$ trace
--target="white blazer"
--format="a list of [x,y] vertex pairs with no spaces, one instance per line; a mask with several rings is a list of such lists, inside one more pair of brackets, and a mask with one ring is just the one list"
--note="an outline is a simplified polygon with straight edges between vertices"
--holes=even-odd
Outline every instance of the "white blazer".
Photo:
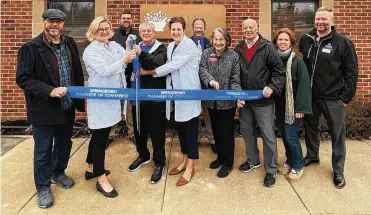
[[[169,75],[167,78],[167,89],[180,89],[197,90],[201,89],[200,81],[199,76],[199,64],[200,58],[199,51],[195,44],[191,39],[184,35],[182,39],[176,48],[173,54],[172,53],[175,43],[173,42],[169,43],[167,50],[167,63],[155,69],[156,73],[153,77],[158,77],[165,76],[171,73],[171,78]],[[201,112],[201,100],[175,100],[175,121],[179,122],[183,122],[188,121],[193,118],[199,116]],[[171,102],[166,100],[166,115],[167,119],[170,119],[171,105],[170,107]],[[173,86],[171,86],[171,80]]]
[[[87,71],[89,75],[88,82],[89,87],[121,88],[126,88],[125,69],[126,65],[122,60],[126,53],[125,49],[115,42],[109,42],[109,46],[97,41],[93,41],[85,50],[83,54],[83,59],[85,63]],[[110,127],[121,121],[121,100],[91,99],[87,99],[88,126],[92,129],[98,129]]]

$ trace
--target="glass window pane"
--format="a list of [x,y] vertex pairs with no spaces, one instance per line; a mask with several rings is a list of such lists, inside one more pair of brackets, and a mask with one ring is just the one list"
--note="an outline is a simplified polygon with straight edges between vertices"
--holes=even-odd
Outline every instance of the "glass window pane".
[[285,27],[289,28],[294,31],[297,38],[298,39],[305,33],[311,30],[314,26],[314,22],[315,12],[317,9],[318,5],[317,1],[311,0],[313,1],[305,0],[307,1],[297,0],[282,0],[284,1],[276,0],[272,0],[272,37],[274,32],[279,29]]
[[88,27],[90,23],[94,18],[95,12],[94,2],[76,2],[66,1],[64,2],[49,2],[48,6],[50,6],[47,8],[51,8],[58,9],[66,13],[67,17],[66,21],[65,22],[65,32],[68,33],[75,30],[76,29],[83,29],[87,30]]

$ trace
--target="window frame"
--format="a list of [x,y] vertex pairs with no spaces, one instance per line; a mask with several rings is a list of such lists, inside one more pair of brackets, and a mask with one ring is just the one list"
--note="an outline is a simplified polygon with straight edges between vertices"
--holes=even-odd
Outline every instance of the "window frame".
[[[273,4],[275,3],[288,2],[292,1],[294,3],[314,3],[314,16],[315,14],[317,9],[319,8],[320,2],[319,0],[272,0],[271,3],[271,38],[274,38],[274,30],[275,32],[273,25],[274,25],[273,21],[274,19],[274,15],[273,17],[274,11]],[[314,18],[313,20],[313,29],[314,27]],[[291,30],[293,30],[292,28]]]
[[[75,35],[71,35],[71,33],[73,34],[74,31],[78,31],[83,29],[87,31],[88,28],[90,24],[94,19],[95,17],[95,13],[96,1],[94,0],[66,0],[68,1],[62,0],[47,0],[47,8],[50,9],[50,3],[64,3],[68,2],[77,3],[81,2],[88,3],[93,3],[94,14],[92,18],[86,26],[82,27],[83,26],[73,27],[76,25],[72,22],[71,31],[67,32],[65,32],[66,35],[71,36],[73,37],[78,47],[79,54],[82,65],[84,76],[84,80],[87,81],[88,77],[88,73],[87,73],[85,65],[82,59],[82,55],[85,48],[91,43],[86,39],[85,32],[82,34]],[[64,27],[66,30],[66,23]]]

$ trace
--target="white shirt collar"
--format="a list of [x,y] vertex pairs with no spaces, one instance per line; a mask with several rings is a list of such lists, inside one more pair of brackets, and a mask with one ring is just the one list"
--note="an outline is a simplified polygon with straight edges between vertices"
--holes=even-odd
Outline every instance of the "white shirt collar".
[[245,43],[249,49],[258,41],[259,37],[259,35],[258,35],[250,42],[248,42],[245,38]]

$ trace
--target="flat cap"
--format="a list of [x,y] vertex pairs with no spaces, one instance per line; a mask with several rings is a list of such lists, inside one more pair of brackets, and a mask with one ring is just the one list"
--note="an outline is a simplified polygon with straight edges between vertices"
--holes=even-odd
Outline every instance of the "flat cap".
[[65,13],[60,10],[56,9],[48,9],[42,14],[42,18],[45,19],[55,19],[66,20],[67,16]]

